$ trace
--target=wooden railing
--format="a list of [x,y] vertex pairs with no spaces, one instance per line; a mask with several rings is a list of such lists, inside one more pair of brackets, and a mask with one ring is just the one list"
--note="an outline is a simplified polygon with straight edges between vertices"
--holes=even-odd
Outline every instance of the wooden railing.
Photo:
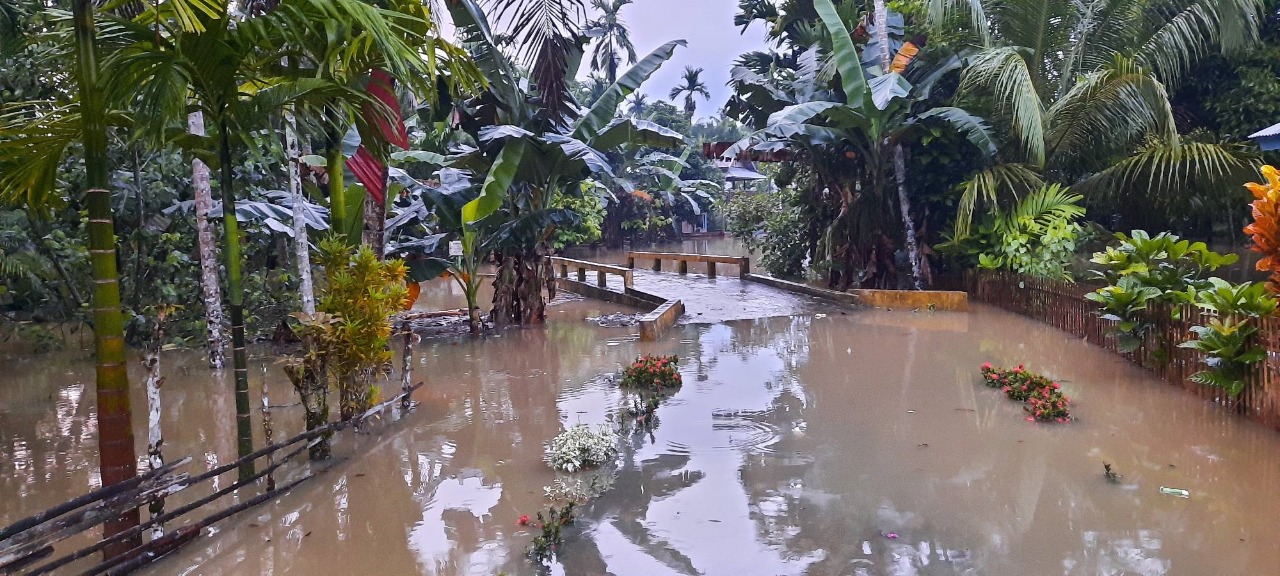
[[1255,365],[1246,379],[1246,390],[1233,399],[1221,390],[1189,381],[1190,376],[1206,368],[1201,353],[1177,345],[1192,338],[1191,327],[1208,323],[1212,315],[1194,306],[1180,306],[1177,310],[1167,305],[1153,306],[1145,311],[1145,320],[1151,324],[1137,349],[1131,352],[1120,352],[1117,340],[1111,333],[1114,323],[1098,316],[1099,305],[1083,297],[1100,286],[1083,283],[1071,283],[1000,273],[981,272],[966,274],[962,284],[972,300],[993,305],[1048,324],[1121,356],[1151,371],[1167,382],[1275,428],[1280,429],[1280,347],[1280,318],[1271,317],[1260,320],[1256,342],[1267,350],[1267,357]]
[[611,274],[621,276],[624,288],[633,288],[633,273],[631,269],[619,266],[603,264],[593,262],[557,257],[551,257],[551,263],[558,268],[561,278],[568,278],[568,270],[574,267],[577,271],[577,281],[585,283],[587,270],[595,271],[597,275],[597,285],[602,288],[607,287],[607,276]]
[[750,273],[750,263],[748,257],[677,253],[637,252],[628,252],[628,268],[635,268],[636,259],[653,260],[652,270],[661,272],[663,260],[675,261],[678,267],[677,271],[681,274],[688,274],[688,262],[707,263],[707,277],[713,277],[717,275],[716,264],[723,264],[736,265],[739,269],[739,277],[746,278]]

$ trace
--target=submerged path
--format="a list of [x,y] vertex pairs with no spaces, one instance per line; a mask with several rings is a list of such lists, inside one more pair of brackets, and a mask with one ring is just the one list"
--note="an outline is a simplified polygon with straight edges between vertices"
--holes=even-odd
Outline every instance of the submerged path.
[[684,303],[686,312],[680,323],[709,323],[736,320],[812,314],[838,308],[835,304],[809,296],[792,293],[734,277],[709,278],[704,275],[636,270],[634,274],[635,288],[670,299],[680,299]]

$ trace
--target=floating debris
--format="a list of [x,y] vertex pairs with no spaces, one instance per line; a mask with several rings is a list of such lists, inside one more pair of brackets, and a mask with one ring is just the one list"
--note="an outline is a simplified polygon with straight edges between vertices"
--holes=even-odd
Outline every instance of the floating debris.
[[612,328],[633,326],[639,323],[639,315],[635,314],[617,313],[603,315],[592,317],[588,317],[587,320],[605,328]]
[[1112,470],[1111,464],[1107,463],[1104,463],[1104,476],[1108,482],[1117,483],[1123,476]]
[[1162,486],[1158,490],[1163,494],[1175,496],[1186,499],[1190,497],[1190,492],[1183,489],[1173,488]]

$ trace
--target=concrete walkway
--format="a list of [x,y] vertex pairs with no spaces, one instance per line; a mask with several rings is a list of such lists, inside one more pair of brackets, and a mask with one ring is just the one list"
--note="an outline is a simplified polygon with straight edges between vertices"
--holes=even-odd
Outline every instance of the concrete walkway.
[[[847,308],[818,298],[784,291],[753,282],[744,281],[736,277],[709,278],[701,274],[682,275],[674,272],[657,272],[635,269],[634,282],[637,289],[669,299],[680,299],[684,304],[686,311],[679,323],[711,323],[724,321],[835,312]],[[621,278],[610,276],[608,288],[618,291],[622,290]]]

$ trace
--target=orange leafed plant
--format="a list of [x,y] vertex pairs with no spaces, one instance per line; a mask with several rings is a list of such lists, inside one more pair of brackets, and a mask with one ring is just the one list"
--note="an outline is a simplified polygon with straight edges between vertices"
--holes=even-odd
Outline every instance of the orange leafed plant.
[[1271,293],[1280,293],[1280,171],[1269,165],[1260,168],[1266,183],[1249,183],[1244,185],[1256,198],[1251,204],[1254,222],[1244,228],[1244,232],[1252,237],[1253,243],[1252,250],[1263,255],[1256,266],[1257,270],[1271,273],[1266,285]]

